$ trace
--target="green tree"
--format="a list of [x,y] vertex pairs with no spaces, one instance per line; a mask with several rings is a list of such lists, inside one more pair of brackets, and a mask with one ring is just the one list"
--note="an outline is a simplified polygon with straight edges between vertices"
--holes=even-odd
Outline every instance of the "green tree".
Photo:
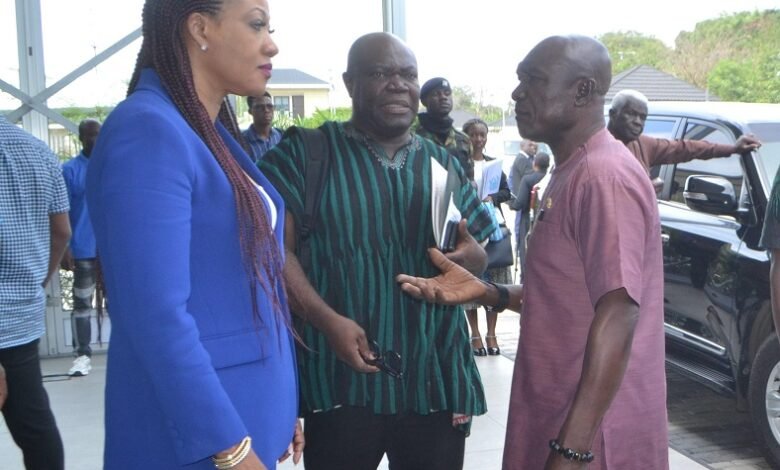
[[500,119],[502,115],[502,111],[501,107],[487,104],[484,103],[484,98],[481,92],[477,95],[468,85],[461,87],[455,87],[452,89],[453,103],[453,109],[466,111],[478,116],[488,123],[494,122]]
[[709,88],[712,93],[724,100],[733,101],[780,103],[780,57],[776,55],[768,57],[761,57],[741,61],[737,61],[729,59],[720,61],[709,74],[708,81]]
[[607,47],[612,59],[612,71],[614,75],[638,65],[648,65],[661,70],[667,67],[669,59],[673,51],[657,38],[632,31],[625,32],[609,32],[597,38]]
[[707,88],[722,99],[742,101],[771,102],[780,102],[778,94],[780,66],[780,10],[769,10],[761,12],[741,12],[698,23],[693,32],[682,32],[677,38],[670,72],[702,88]]
[[637,65],[646,64],[685,80],[725,100],[780,103],[780,10],[765,10],[731,14],[698,23],[693,31],[681,32],[676,38],[674,50],[669,49],[657,39],[634,32],[611,32],[598,37],[608,49],[613,60],[613,75]]

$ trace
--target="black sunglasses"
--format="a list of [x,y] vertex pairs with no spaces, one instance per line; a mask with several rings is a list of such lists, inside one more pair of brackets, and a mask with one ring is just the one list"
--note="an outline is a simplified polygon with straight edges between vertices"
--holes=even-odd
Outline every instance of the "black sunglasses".
[[379,368],[380,370],[397,379],[403,379],[402,360],[400,354],[394,351],[390,350],[385,351],[383,355],[377,342],[373,340],[369,342],[369,346],[374,356],[374,359],[363,357],[363,360],[368,364]]

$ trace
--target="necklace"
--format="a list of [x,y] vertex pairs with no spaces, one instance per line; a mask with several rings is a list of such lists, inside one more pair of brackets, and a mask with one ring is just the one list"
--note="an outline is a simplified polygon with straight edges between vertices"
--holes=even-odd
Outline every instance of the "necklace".
[[412,150],[417,150],[421,148],[419,140],[414,135],[410,133],[410,142],[406,144],[394,154],[394,158],[389,158],[383,148],[378,148],[376,143],[349,123],[345,123],[343,127],[346,135],[363,143],[368,150],[372,155],[383,167],[394,170],[402,169],[408,157]]

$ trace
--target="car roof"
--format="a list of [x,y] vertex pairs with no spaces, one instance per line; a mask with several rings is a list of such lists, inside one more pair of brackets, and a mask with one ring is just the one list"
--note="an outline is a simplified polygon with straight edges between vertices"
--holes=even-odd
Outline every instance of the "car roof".
[[713,119],[746,125],[759,122],[773,122],[780,123],[780,104],[730,102],[693,102],[671,101],[651,101],[648,105],[649,114],[656,115],[662,115],[667,114],[671,115],[705,119]]

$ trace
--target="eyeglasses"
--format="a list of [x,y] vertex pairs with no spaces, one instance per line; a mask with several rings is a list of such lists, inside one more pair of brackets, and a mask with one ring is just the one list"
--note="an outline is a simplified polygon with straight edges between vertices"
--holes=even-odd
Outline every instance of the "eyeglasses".
[[253,105],[252,109],[261,109],[273,111],[276,105],[272,104],[256,104],[254,105]]
[[373,340],[369,342],[369,346],[374,357],[373,359],[363,357],[363,360],[368,364],[379,368],[380,370],[397,379],[403,379],[402,361],[401,357],[397,352],[390,350],[385,351],[383,355],[377,342]]

